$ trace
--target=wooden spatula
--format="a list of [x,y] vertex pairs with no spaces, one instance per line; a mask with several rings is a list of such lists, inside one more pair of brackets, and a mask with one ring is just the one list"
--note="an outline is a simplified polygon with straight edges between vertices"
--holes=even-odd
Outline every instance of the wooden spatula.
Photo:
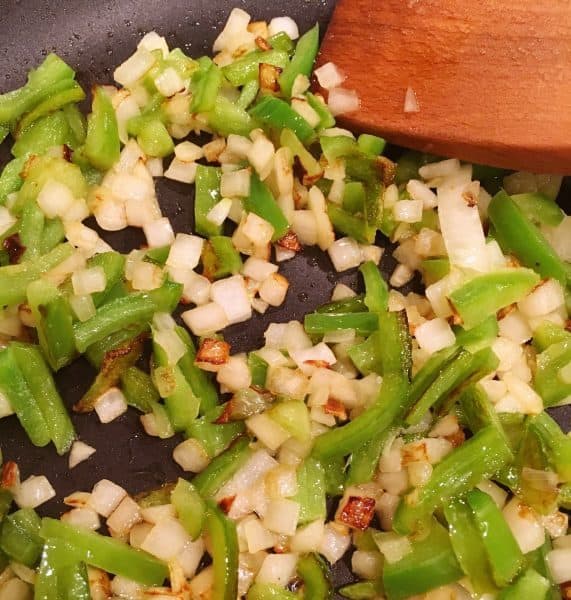
[[[394,143],[444,156],[454,156],[469,161],[537,172],[571,174],[571,0],[339,0],[321,50],[319,64],[332,60],[348,77],[343,87],[358,90],[362,109],[338,119],[343,126],[378,133]],[[407,89],[410,99],[416,97],[418,112],[404,112]]]

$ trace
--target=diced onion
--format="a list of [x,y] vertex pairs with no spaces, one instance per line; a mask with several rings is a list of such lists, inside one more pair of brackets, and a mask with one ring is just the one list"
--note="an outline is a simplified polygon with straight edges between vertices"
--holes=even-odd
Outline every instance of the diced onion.
[[340,86],[345,81],[346,77],[333,62],[328,62],[315,69],[314,74],[320,86],[325,89],[330,90]]
[[0,235],[4,234],[7,231],[16,223],[16,219],[5,206],[0,206]]
[[199,441],[193,438],[191,438],[177,445],[173,452],[173,458],[178,465],[185,471],[196,473],[200,472],[210,463],[210,458]]
[[154,80],[154,83],[157,89],[163,96],[168,97],[175,95],[176,93],[184,90],[185,86],[184,82],[174,67],[168,67],[161,72]]
[[174,152],[176,157],[181,161],[187,163],[196,161],[202,158],[204,154],[203,149],[198,145],[188,141],[185,141],[175,146]]
[[115,509],[107,519],[107,527],[116,534],[124,537],[134,525],[142,521],[142,517],[139,506],[133,499],[128,496],[126,496]]
[[352,238],[346,236],[335,241],[327,250],[330,258],[337,272],[341,272],[359,266],[362,261],[362,257],[361,250],[358,243]]
[[205,335],[219,331],[224,328],[229,324],[229,320],[224,309],[220,305],[215,302],[209,302],[181,314],[182,318],[194,335],[199,336]]
[[276,533],[290,536],[295,534],[301,508],[299,503],[288,499],[274,499],[269,502],[266,513],[264,516],[263,523],[266,528]]
[[108,423],[116,419],[127,411],[127,403],[122,391],[118,388],[112,387],[97,399],[94,406],[95,411],[97,414],[101,423]]
[[66,185],[52,179],[48,179],[41,189],[37,197],[37,201],[40,208],[48,218],[63,217],[72,205],[75,199],[72,192]]
[[79,507],[73,509],[62,515],[61,520],[74,526],[94,531],[100,528],[100,519],[98,513],[90,507]]
[[96,452],[96,449],[83,442],[76,440],[73,444],[69,456],[69,468],[71,469],[86,460]]
[[377,546],[389,564],[397,562],[403,558],[412,551],[412,546],[410,541],[407,537],[391,532],[381,532],[383,533],[378,533],[374,536],[375,542]]
[[278,266],[268,261],[267,261],[254,257],[249,257],[245,262],[243,266],[242,272],[244,276],[259,282],[263,281],[278,271]]
[[225,386],[230,392],[248,388],[251,384],[251,375],[245,355],[235,355],[230,357],[228,361],[219,368],[216,379],[221,386]]
[[303,553],[316,551],[319,547],[322,541],[324,533],[324,524],[323,520],[315,520],[304,527],[298,529],[293,537],[291,538],[290,545],[292,552]]
[[244,532],[247,542],[248,552],[252,554],[272,547],[278,542],[278,536],[270,531],[263,525],[258,518],[248,519],[244,526]]
[[76,296],[87,296],[87,295],[105,290],[106,284],[106,276],[102,267],[97,266],[74,272],[71,279],[74,292]]
[[224,198],[214,205],[206,215],[207,220],[216,225],[221,226],[227,218],[229,214],[232,207],[233,201],[228,198]]
[[108,480],[104,479],[96,484],[93,489],[88,501],[88,505],[103,517],[107,518],[115,509],[128,493],[121,487]]
[[183,162],[175,156],[171,162],[168,168],[164,173],[164,177],[176,181],[189,184],[194,182],[196,175],[197,167],[197,163],[193,162]]
[[234,276],[214,282],[211,287],[211,297],[214,303],[222,308],[227,318],[228,324],[232,324],[242,322],[249,319],[252,314],[252,310],[243,277],[239,274]]
[[141,549],[164,561],[169,561],[178,555],[184,548],[186,544],[190,539],[181,523],[175,519],[169,518],[161,521],[154,525],[154,526],[148,534],[141,545]]
[[293,97],[291,101],[291,105],[294,111],[298,114],[313,128],[317,127],[320,123],[321,119],[319,115],[315,109],[310,105],[306,98],[302,97],[298,98]]
[[288,280],[282,275],[278,273],[273,273],[262,282],[259,291],[260,298],[265,302],[272,306],[280,306],[284,302],[289,285]]
[[414,179],[408,181],[406,188],[408,192],[413,200],[421,201],[424,209],[425,210],[437,207],[437,196],[426,184]]
[[291,435],[275,421],[266,414],[262,413],[252,416],[246,420],[246,425],[253,435],[257,437],[259,441],[268,447],[272,451],[276,451]]
[[297,24],[291,17],[285,16],[281,17],[275,17],[268,23],[268,35],[272,36],[278,33],[282,32],[286,33],[291,40],[296,40],[299,36],[299,32]]
[[323,537],[319,546],[319,553],[323,555],[333,566],[345,553],[351,545],[351,537],[345,528],[339,528],[335,523],[328,523],[324,529]]
[[543,545],[545,538],[545,533],[542,525],[533,510],[528,506],[521,503],[517,498],[513,498],[503,509],[503,515],[515,538],[522,552],[526,554]]
[[547,555],[547,561],[552,578],[556,584],[562,584],[571,581],[571,548],[563,548],[550,551]]
[[256,577],[256,581],[260,583],[267,583],[285,587],[294,576],[296,570],[296,566],[298,558],[296,554],[288,553],[282,554],[267,554]]
[[155,31],[151,31],[144,35],[140,41],[137,46],[138,49],[143,48],[148,51],[151,52],[155,50],[160,50],[164,58],[166,58],[169,52],[168,45],[164,37],[158,35]]
[[14,499],[20,508],[35,508],[55,497],[56,493],[48,480],[45,476],[31,476],[21,483],[14,495]]
[[181,233],[178,233],[170,249],[166,263],[169,267],[189,269],[194,269],[199,263],[203,247],[204,240],[198,236]]
[[417,341],[420,347],[432,354],[455,343],[455,336],[450,326],[446,320],[442,318],[436,318],[423,323],[416,327],[414,334]]
[[519,309],[528,317],[534,317],[548,314],[554,311],[564,304],[565,300],[563,290],[559,282],[553,279],[548,279],[535,288],[526,298],[519,302]]
[[395,220],[407,223],[415,223],[422,220],[423,210],[423,200],[402,200],[397,202],[393,207],[393,213]]
[[141,47],[114,71],[114,80],[118,83],[128,88],[134,85],[154,64],[156,59],[150,51],[143,47]]
[[447,159],[444,160],[427,164],[419,168],[419,174],[425,181],[437,178],[447,177],[456,173],[460,167],[460,161],[457,159]]
[[420,108],[418,100],[415,92],[413,88],[409,86],[406,90],[405,95],[403,111],[406,113],[415,113],[420,112]]
[[389,281],[390,285],[394,287],[402,287],[412,279],[414,275],[414,271],[408,266],[404,264],[399,264],[393,272]]
[[170,222],[167,217],[164,217],[143,226],[143,228],[149,247],[153,248],[165,246],[172,244],[175,240],[175,236]]
[[135,290],[151,290],[156,289],[162,285],[164,278],[164,272],[160,266],[149,262],[139,261],[133,267],[130,280],[132,288]]
[[359,110],[360,106],[360,100],[356,90],[349,90],[337,87],[330,90],[328,98],[328,106],[333,116],[350,113]]
[[247,158],[262,180],[266,179],[272,170],[273,166],[273,161],[275,153],[275,148],[271,141],[261,134],[254,141],[252,146],[248,152]]

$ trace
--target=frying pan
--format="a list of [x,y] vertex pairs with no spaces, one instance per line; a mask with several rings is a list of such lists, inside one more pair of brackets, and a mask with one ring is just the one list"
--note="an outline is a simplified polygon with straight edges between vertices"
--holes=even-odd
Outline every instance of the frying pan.
[[[2,0],[2,17],[0,24],[0,92],[22,85],[28,70],[38,64],[51,51],[56,52],[77,71],[77,78],[86,90],[96,82],[112,83],[112,70],[133,52],[140,37],[151,29],[166,37],[170,47],[179,47],[192,56],[208,54],[232,7],[239,6],[260,20],[286,14],[294,18],[303,32],[318,20],[324,31],[335,4],[335,0],[158,0]],[[146,435],[142,430],[135,410],[130,411],[108,425],[101,425],[95,415],[72,415],[79,438],[97,449],[96,454],[72,470],[67,467],[67,457],[58,457],[53,446],[41,449],[32,446],[14,416],[0,420],[0,447],[6,460],[17,461],[24,477],[34,474],[45,474],[56,490],[57,497],[39,508],[42,515],[59,516],[65,509],[61,498],[75,490],[90,490],[98,480],[107,478],[123,486],[133,495],[185,475],[172,459],[172,450],[181,441],[178,436],[163,441]],[[301,319],[303,315],[328,300],[336,282],[343,282],[358,291],[359,284],[356,269],[339,275],[335,272],[327,256],[309,247],[293,259],[282,264],[280,269],[291,283],[285,304],[245,323],[229,327],[224,333],[234,352],[247,351],[263,344],[263,332],[269,323]],[[191,186],[160,179],[157,191],[164,214],[170,218],[175,231],[188,232],[193,226],[193,200]],[[69,409],[92,383],[95,372],[83,358],[57,374],[57,385]],[[103,236],[118,251],[127,251],[142,244],[145,240],[139,230],[130,229]],[[334,584],[339,586],[352,580],[348,560],[338,561],[333,571]],[[571,408],[565,407],[553,412],[566,431],[571,427]],[[380,264],[385,277],[389,276],[395,264],[388,247]],[[571,184],[566,180],[560,201],[569,210],[571,203]],[[5,143],[0,149],[0,166],[8,159],[9,149]],[[401,291],[406,293],[420,284],[416,279]],[[385,239],[378,239],[380,245],[389,246]]]

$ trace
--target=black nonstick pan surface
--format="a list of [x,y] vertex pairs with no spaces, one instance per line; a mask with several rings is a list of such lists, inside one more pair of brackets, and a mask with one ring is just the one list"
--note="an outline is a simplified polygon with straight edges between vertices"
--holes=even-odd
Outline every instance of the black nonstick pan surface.
[[[166,37],[170,47],[179,47],[192,56],[210,54],[213,42],[233,6],[240,6],[258,20],[286,14],[294,18],[303,32],[318,20],[324,31],[335,4],[335,0],[46,0],[0,0],[0,93],[22,85],[28,70],[36,65],[50,52],[56,52],[78,72],[77,78],[86,90],[94,83],[112,83],[112,70],[131,54],[144,33],[153,30]],[[96,454],[70,471],[67,467],[68,456],[58,457],[52,445],[42,449],[33,447],[14,416],[0,420],[0,446],[4,459],[18,462],[24,478],[33,474],[45,474],[56,490],[58,497],[39,508],[42,515],[59,516],[65,509],[61,499],[74,490],[90,490],[98,480],[107,478],[123,486],[133,495],[185,475],[172,459],[172,449],[182,440],[177,436],[165,441],[149,437],[141,429],[137,413],[131,408],[128,413],[108,425],[101,425],[95,415],[72,415],[79,438],[97,449]],[[309,248],[279,268],[291,282],[286,304],[246,323],[233,326],[224,332],[235,353],[261,346],[264,328],[271,322],[301,319],[303,315],[329,299],[335,283],[340,281],[357,289],[359,285],[356,270],[337,275],[326,255]],[[167,180],[158,180],[158,194],[164,214],[170,218],[176,231],[190,231],[192,227],[193,201],[191,186]],[[56,375],[58,387],[69,409],[88,388],[96,372],[82,358]],[[145,240],[139,230],[130,229],[103,236],[117,250],[126,251],[139,246]],[[333,578],[336,586],[352,580],[347,561],[340,561],[334,568]],[[571,427],[571,410],[566,407],[555,411],[555,415],[566,431]],[[571,184],[567,180],[560,199],[568,213],[571,206]],[[382,260],[382,270],[387,277],[395,266],[389,251]],[[8,160],[9,147],[0,145],[0,168]]]

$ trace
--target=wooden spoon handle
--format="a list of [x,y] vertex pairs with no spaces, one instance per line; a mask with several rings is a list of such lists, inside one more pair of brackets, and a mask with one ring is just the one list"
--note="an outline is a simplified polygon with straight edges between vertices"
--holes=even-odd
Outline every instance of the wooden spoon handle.
[[[392,142],[441,155],[456,156],[469,161],[540,172],[571,173],[571,0],[559,0],[382,0],[340,0],[321,49],[320,62],[334,61],[347,76],[344,86],[359,91],[362,110],[339,119],[343,126],[380,133]],[[404,113],[405,94],[408,87],[415,91],[420,110],[415,113]]]

